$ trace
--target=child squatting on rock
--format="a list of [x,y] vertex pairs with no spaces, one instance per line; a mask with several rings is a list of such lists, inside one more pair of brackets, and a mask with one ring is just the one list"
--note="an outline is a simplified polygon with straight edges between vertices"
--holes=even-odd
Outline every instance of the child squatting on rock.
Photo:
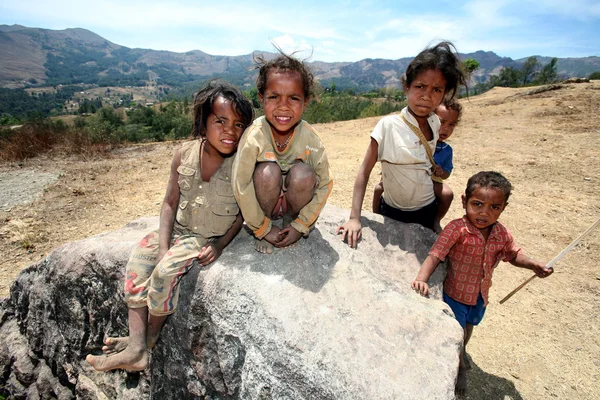
[[[451,146],[445,142],[452,134],[462,115],[462,106],[454,99],[444,99],[435,111],[440,120],[439,136],[433,156],[435,163],[432,176],[434,193],[438,203],[437,217],[434,222],[434,231],[439,234],[442,230],[441,221],[447,213],[450,207],[454,197],[452,190],[449,185],[442,181],[448,179],[453,170],[453,150]],[[374,187],[373,204],[373,212],[381,214],[381,197],[384,191],[383,182],[381,182]]]
[[[273,246],[283,248],[295,243],[313,227],[332,190],[333,182],[325,149],[315,130],[301,118],[313,92],[313,75],[305,63],[280,51],[280,55],[268,62],[259,57],[256,61],[259,72],[256,85],[264,116],[257,118],[243,135],[233,166],[233,181],[234,193],[246,223],[256,237],[255,246],[256,250],[263,253],[273,253]],[[282,228],[274,225],[273,220],[283,219]]]
[[87,355],[86,359],[96,370],[105,371],[114,369],[143,370],[148,366],[148,350],[154,346],[167,316],[175,312],[179,294],[179,284],[182,277],[196,262],[205,266],[216,260],[241,228],[243,221],[234,197],[231,182],[231,173],[233,157],[244,129],[251,123],[253,116],[252,106],[239,90],[222,81],[212,81],[198,92],[194,100],[193,123],[193,136],[201,139],[187,142],[175,151],[168,184],[160,215],[159,230],[149,233],[134,250],[126,266],[125,297],[128,308],[129,337],[105,339],[104,356]]
[[440,121],[434,111],[441,103],[444,98],[453,99],[460,85],[466,85],[466,75],[453,45],[448,42],[441,42],[435,46],[427,48],[417,55],[409,65],[403,78],[403,85],[408,105],[399,113],[384,117],[378,122],[371,134],[371,139],[354,185],[350,219],[337,229],[350,247],[355,248],[361,236],[361,210],[367,185],[371,171],[377,161],[381,161],[382,179],[385,191],[381,199],[380,213],[385,216],[406,223],[417,223],[433,230],[435,225],[439,224],[438,207],[431,176],[433,167],[427,152],[433,154],[439,135]]
[[532,269],[539,277],[544,278],[553,273],[553,269],[524,255],[508,230],[498,219],[505,208],[512,189],[511,183],[498,172],[484,171],[476,174],[469,179],[462,202],[466,215],[448,223],[435,242],[411,286],[423,296],[427,296],[429,289],[427,281],[440,263],[447,259],[448,270],[443,287],[443,299],[450,307],[464,331],[464,343],[460,358],[456,390],[457,394],[464,394],[467,386],[467,371],[470,367],[466,355],[466,346],[471,336],[474,326],[479,324],[483,318],[488,302],[488,293],[491,286],[493,271],[501,260],[522,268]]

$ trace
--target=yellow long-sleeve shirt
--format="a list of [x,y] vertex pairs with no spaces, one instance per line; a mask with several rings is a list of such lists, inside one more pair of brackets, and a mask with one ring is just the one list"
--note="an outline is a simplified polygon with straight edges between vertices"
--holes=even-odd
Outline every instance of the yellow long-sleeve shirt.
[[270,232],[273,223],[265,214],[257,201],[253,179],[253,175],[257,162],[276,162],[284,173],[288,172],[295,162],[301,161],[311,167],[315,172],[318,182],[313,198],[300,212],[298,216],[290,225],[306,236],[311,228],[315,223],[332,190],[333,182],[332,176],[324,147],[315,130],[306,121],[301,121],[296,128],[288,145],[284,151],[278,151],[269,125],[264,117],[259,117],[246,130],[240,142],[234,162],[232,173],[232,182],[234,194],[246,223],[254,233],[256,237],[260,239]]

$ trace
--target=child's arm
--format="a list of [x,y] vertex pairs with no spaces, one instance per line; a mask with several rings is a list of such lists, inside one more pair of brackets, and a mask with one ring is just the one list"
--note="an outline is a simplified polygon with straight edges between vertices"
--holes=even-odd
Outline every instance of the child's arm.
[[277,247],[282,248],[289,246],[297,241],[302,237],[302,233],[296,229],[292,225],[288,225],[279,231],[279,236],[280,240],[273,244]]
[[366,189],[372,169],[377,161],[378,157],[378,144],[376,140],[372,138],[356,178],[353,191],[352,202],[352,206],[349,220],[337,229],[337,234],[342,233],[342,241],[347,239],[349,247],[356,248],[357,243],[361,236],[361,225],[360,221],[361,211]]
[[[443,156],[436,158],[434,154],[434,159],[436,162],[436,166],[433,172],[434,175],[441,178],[445,180],[449,178],[453,169],[453,150],[451,146],[447,145],[442,153],[447,155],[444,158]],[[436,156],[440,154],[436,152]]]
[[519,251],[514,259],[508,261],[513,265],[522,268],[530,269],[530,270],[534,271],[537,276],[541,278],[545,278],[553,273],[553,267],[548,268],[545,264],[532,259],[527,256],[520,251]]
[[220,237],[215,241],[207,243],[202,249],[198,257],[198,261],[201,266],[206,266],[219,258],[223,250],[239,232],[243,224],[243,219],[241,213],[239,213],[234,223],[224,235]]
[[411,284],[412,288],[417,291],[423,296],[427,296],[429,289],[427,282],[429,278],[433,273],[441,261],[441,260],[434,256],[428,254],[428,256],[421,266],[416,278]]
[[179,200],[179,195],[178,174],[177,169],[180,165],[181,161],[181,150],[179,147],[175,152],[172,161],[170,175],[165,196],[162,204],[160,216],[159,229],[159,252],[157,258],[157,264],[164,257],[170,246],[173,227]]
[[436,165],[436,166],[433,173],[434,173],[434,175],[439,177],[445,180],[446,179],[448,179],[451,173],[443,169],[440,165]]

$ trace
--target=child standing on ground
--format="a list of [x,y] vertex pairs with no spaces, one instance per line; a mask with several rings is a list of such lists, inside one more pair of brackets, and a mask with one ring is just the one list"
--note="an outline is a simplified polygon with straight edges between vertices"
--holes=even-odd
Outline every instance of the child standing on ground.
[[[437,108],[435,111],[440,120],[439,136],[437,141],[433,158],[436,164],[432,172],[433,188],[435,196],[438,202],[437,216],[434,222],[433,230],[438,234],[442,232],[441,221],[447,213],[450,207],[454,197],[452,190],[443,180],[448,179],[453,169],[453,150],[451,146],[445,142],[453,133],[454,129],[460,120],[462,113],[462,105],[453,99],[445,99]],[[381,214],[381,197],[384,191],[383,183],[381,182],[374,187],[373,206],[373,212]]]
[[486,310],[493,271],[501,260],[522,268],[532,269],[539,277],[546,277],[553,273],[553,268],[547,268],[545,264],[532,259],[523,254],[506,227],[497,221],[506,206],[512,189],[510,182],[498,172],[480,172],[469,179],[462,200],[466,215],[447,224],[434,244],[411,286],[423,296],[428,294],[429,288],[427,281],[439,264],[447,258],[448,271],[444,283],[443,299],[450,307],[464,331],[464,343],[460,359],[456,390],[458,394],[465,394],[467,383],[467,371],[470,367],[466,357],[466,346],[471,336],[474,326],[480,323]]
[[125,297],[128,307],[129,337],[107,339],[103,348],[104,356],[87,355],[86,359],[96,370],[105,371],[115,369],[144,370],[148,363],[148,350],[154,346],[167,316],[175,312],[179,294],[179,282],[196,261],[202,266],[208,265],[220,256],[224,248],[240,230],[243,222],[231,188],[231,172],[233,157],[244,129],[251,123],[253,116],[252,106],[236,88],[222,81],[212,81],[196,95],[194,105],[193,136],[201,139],[184,143],[174,154],[166,193],[161,210],[159,229],[147,235],[133,252],[126,267]]
[[378,123],[371,134],[371,140],[355,182],[352,200],[352,206],[349,220],[337,230],[352,248],[356,247],[361,235],[360,215],[367,184],[373,167],[377,161],[381,161],[382,179],[385,191],[381,200],[380,210],[383,215],[405,223],[417,223],[433,230],[437,217],[437,203],[431,178],[432,168],[425,146],[433,153],[438,137],[440,122],[434,111],[445,98],[453,99],[460,85],[466,85],[466,75],[453,45],[448,42],[441,42],[435,46],[424,50],[415,57],[408,67],[403,79],[403,85],[408,105],[400,113],[384,117]]
[[[324,147],[314,128],[301,118],[313,92],[313,75],[304,62],[282,53],[270,62],[260,58],[256,59],[259,70],[256,89],[265,115],[254,121],[244,134],[233,167],[233,181],[234,193],[246,223],[255,235],[255,249],[263,253],[273,253],[273,246],[280,248],[290,246],[308,233],[315,223],[332,189],[333,181]],[[283,229],[274,225],[273,220],[283,218]]]

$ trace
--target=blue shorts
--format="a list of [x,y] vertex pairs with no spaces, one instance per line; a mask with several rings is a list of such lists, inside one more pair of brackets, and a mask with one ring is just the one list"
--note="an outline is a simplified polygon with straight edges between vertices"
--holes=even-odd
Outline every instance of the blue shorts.
[[468,305],[459,302],[453,299],[444,292],[443,297],[444,302],[448,304],[454,313],[455,317],[462,327],[464,329],[467,323],[474,326],[478,325],[483,318],[486,308],[484,305],[484,301],[481,294],[479,294],[476,305]]

